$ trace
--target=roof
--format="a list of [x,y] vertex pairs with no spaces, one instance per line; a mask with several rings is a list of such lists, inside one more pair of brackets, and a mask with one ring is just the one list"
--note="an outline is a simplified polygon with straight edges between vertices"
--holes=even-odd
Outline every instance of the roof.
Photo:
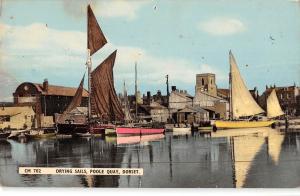
[[229,93],[230,93],[229,89],[217,89],[217,94],[221,94],[223,96],[229,97]]
[[153,109],[166,109],[168,108],[164,106],[157,102],[151,102],[150,104],[150,108]]
[[206,92],[199,91],[196,93],[200,93],[206,95],[206,96],[214,98],[220,100],[224,100],[224,98],[219,96],[215,96],[210,94]]
[[189,94],[183,91],[184,92],[181,92],[177,90],[175,91],[170,92],[173,93],[182,97],[187,97],[192,99],[194,97]]
[[206,106],[208,107],[203,107],[203,109],[207,111],[211,111],[217,113],[217,111],[214,107],[210,107]]
[[88,108],[86,107],[77,107],[75,108],[68,113],[75,114],[83,114],[87,115],[88,111]]
[[285,87],[271,87],[266,89],[266,92],[269,93],[275,88],[276,93],[277,92],[282,92],[280,93],[284,92],[288,92],[293,93],[296,88],[300,88],[299,87],[293,86],[287,86]]
[[188,106],[183,109],[178,111],[180,113],[207,113],[207,111],[198,106]]
[[[46,92],[43,88],[43,84],[35,83],[32,84],[37,88],[37,90],[40,92],[44,95],[53,95],[70,96],[74,96],[77,90],[77,87],[68,87],[52,85],[48,85],[48,89]],[[88,97],[89,92],[85,89],[83,89],[83,97]]]

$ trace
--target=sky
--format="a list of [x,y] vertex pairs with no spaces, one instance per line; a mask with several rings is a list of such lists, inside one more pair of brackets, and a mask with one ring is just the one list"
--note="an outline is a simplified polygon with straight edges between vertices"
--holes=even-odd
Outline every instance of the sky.
[[31,82],[42,83],[46,77],[50,84],[77,87],[86,69],[85,65],[87,53],[86,46],[86,7],[89,2],[108,41],[104,47],[92,56],[93,69],[97,66],[111,53],[117,49],[117,55],[114,70],[114,81],[117,92],[122,92],[124,80],[130,95],[134,90],[134,64],[137,63],[138,73],[138,88],[143,95],[149,90],[153,93],[159,90],[166,94],[166,75],[169,75],[170,86],[174,85],[179,89],[187,90],[193,96],[195,89],[196,74],[203,73],[215,73],[218,88],[228,88],[229,59],[228,52],[232,50],[244,79],[249,89],[258,88],[260,95],[264,90],[266,85],[287,86],[295,84],[300,86],[300,0],[200,0],[109,0],[79,0],[75,1],[67,0],[45,0],[41,1],[27,0],[0,0],[0,101],[11,101],[12,93],[21,82]]

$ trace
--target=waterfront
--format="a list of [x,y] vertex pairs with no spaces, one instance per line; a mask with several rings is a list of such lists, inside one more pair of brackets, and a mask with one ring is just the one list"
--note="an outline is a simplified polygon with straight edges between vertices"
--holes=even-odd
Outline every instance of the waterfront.
[[[30,186],[65,187],[182,187],[223,188],[240,187],[267,188],[300,187],[300,134],[293,132],[268,128],[256,128],[252,129],[229,130],[203,135],[198,132],[190,133],[176,133],[168,132],[164,135],[159,135],[126,137],[77,138],[22,141],[6,140],[0,140],[0,182],[2,186]],[[86,167],[109,168],[114,167],[118,168],[139,167],[144,169],[144,176],[69,176],[47,175],[18,175],[18,166],[61,167]]]

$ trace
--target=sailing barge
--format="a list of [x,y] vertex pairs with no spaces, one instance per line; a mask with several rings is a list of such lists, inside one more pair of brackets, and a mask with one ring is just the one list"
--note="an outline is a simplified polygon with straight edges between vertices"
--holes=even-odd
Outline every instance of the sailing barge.
[[[124,123],[125,119],[125,115],[123,111],[114,87],[113,70],[117,52],[117,49],[112,53],[99,65],[92,71],[92,55],[102,48],[107,42],[105,37],[89,4],[87,10],[87,51],[88,55],[86,64],[88,71],[88,83],[89,97],[87,118],[86,122],[80,123],[73,121],[69,121],[65,118],[69,112],[80,105],[82,96],[84,76],[73,99],[67,109],[61,116],[57,122],[58,133],[69,134],[78,136],[79,135],[98,134],[105,133],[105,129],[116,129],[116,122]],[[117,128],[117,134],[121,129],[124,134],[157,133],[163,133],[165,129],[141,128],[122,127],[124,128]]]

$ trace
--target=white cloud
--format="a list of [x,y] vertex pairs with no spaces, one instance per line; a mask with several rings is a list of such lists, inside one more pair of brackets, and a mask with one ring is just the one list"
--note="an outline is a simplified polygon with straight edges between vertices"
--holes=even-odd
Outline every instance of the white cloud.
[[232,18],[214,18],[207,21],[199,23],[198,27],[199,29],[213,35],[221,36],[230,35],[242,32],[246,30],[246,27],[240,20]]
[[[11,26],[0,24],[0,28],[4,30],[0,35],[0,39],[3,45],[1,48],[1,63],[5,69],[23,82],[22,80],[29,80],[35,82],[41,82],[43,78],[49,78],[49,82],[54,81],[61,81],[55,84],[76,86],[85,69],[84,64],[86,60],[86,36],[83,32],[69,31],[62,31],[45,27],[45,24],[32,24],[28,26]],[[127,84],[133,88],[134,78],[134,63],[138,62],[138,81],[141,86],[154,86],[158,88],[165,85],[165,75],[169,74],[171,83],[176,85],[179,84],[193,87],[195,84],[195,74],[205,72],[212,72],[218,74],[218,78],[222,78],[222,73],[220,73],[211,66],[206,64],[196,65],[188,60],[176,57],[157,57],[141,48],[130,46],[121,46],[109,43],[93,56],[93,67],[95,67],[114,50],[118,49],[114,70],[115,82],[118,87],[117,90],[121,91],[122,81],[126,80]]]
[[64,0],[63,4],[66,12],[75,17],[86,17],[86,8],[88,4],[91,4],[91,6],[93,10],[95,15],[101,17],[122,17],[131,20],[136,18],[137,14],[141,7],[151,2],[152,1],[146,0],[130,0],[132,1],[124,0],[108,0],[100,1],[96,0],[76,1]]

